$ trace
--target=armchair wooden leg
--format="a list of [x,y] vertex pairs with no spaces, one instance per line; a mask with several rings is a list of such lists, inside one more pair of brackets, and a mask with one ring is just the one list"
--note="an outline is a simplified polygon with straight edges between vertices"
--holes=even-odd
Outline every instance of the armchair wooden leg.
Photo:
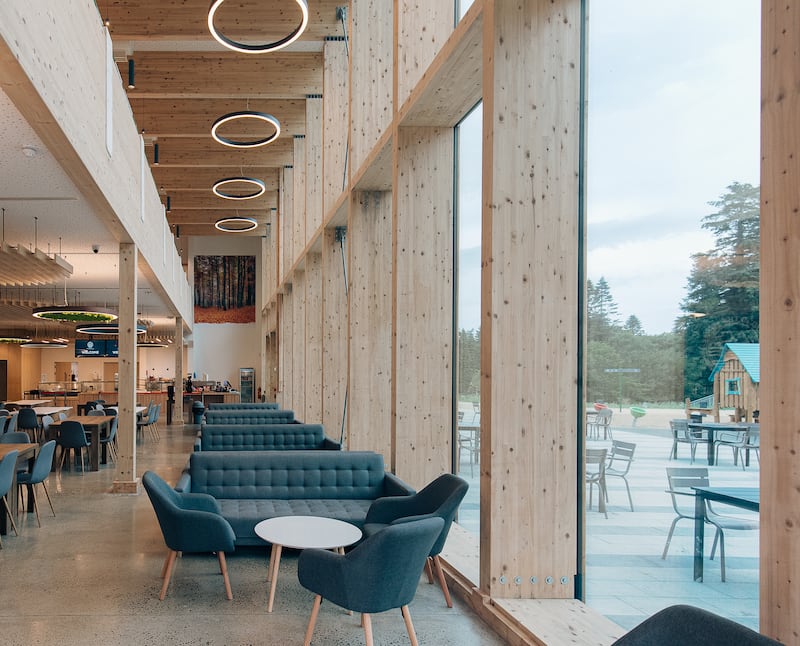
[[304,641],[304,646],[309,646],[310,644],[322,598],[318,593],[315,598],[305,636]]
[[371,620],[369,613],[362,613],[362,623],[364,628],[365,636],[365,640],[366,646],[373,646],[373,638]]
[[228,574],[227,566],[225,557],[224,552],[220,551],[218,554],[218,558],[221,572],[223,576],[226,593],[226,597],[228,600],[232,600],[232,592]]
[[405,605],[400,608],[405,621],[406,627],[412,646],[418,646],[418,642],[416,636],[413,624],[411,619],[410,612],[407,605]]
[[431,557],[429,557],[425,563],[425,572],[427,576],[429,584],[433,584],[434,578],[432,568]]
[[170,550],[164,570],[163,582],[159,598],[162,601],[165,597],[166,593],[171,577],[177,555],[177,551]]
[[439,555],[432,557],[432,559],[437,573],[438,579],[444,595],[447,607],[452,608],[452,603],[448,588],[442,567]]

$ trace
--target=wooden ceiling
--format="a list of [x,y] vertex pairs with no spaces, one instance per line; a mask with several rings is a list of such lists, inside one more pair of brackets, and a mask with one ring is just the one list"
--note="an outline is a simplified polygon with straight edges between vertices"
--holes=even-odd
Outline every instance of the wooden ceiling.
[[[170,212],[166,215],[174,231],[179,225],[180,235],[230,235],[214,229],[215,220],[236,215],[254,217],[260,225],[252,233],[239,235],[263,235],[269,210],[277,207],[280,169],[293,163],[293,137],[305,135],[305,100],[310,95],[322,95],[323,43],[327,37],[342,37],[346,32],[336,8],[347,5],[347,0],[308,0],[309,24],[303,35],[289,47],[273,53],[243,54],[224,48],[213,39],[206,24],[210,0],[96,0],[102,18],[107,19],[122,80],[128,82],[128,60],[133,59],[135,87],[127,90],[136,123],[143,132],[147,156],[164,205],[169,195]],[[229,0],[217,10],[215,25],[229,38],[248,43],[273,42],[294,30],[302,16],[295,0]],[[279,119],[282,134],[273,143],[248,150],[225,146],[211,138],[212,123],[222,115],[245,110],[265,112]],[[238,176],[253,177],[266,183],[266,194],[251,200],[227,200],[216,196],[211,189],[216,180]],[[247,140],[270,136],[275,130],[250,118],[225,126],[221,133],[226,137]],[[155,144],[158,148],[158,165],[154,164]]]

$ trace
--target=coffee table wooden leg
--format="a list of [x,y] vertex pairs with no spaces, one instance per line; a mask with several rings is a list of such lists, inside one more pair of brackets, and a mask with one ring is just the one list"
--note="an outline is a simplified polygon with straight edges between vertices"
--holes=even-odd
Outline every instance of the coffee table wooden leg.
[[270,583],[272,576],[272,572],[275,550],[276,552],[276,545],[272,543],[271,547],[270,554],[268,558],[268,568],[266,581]]
[[267,610],[271,613],[272,611],[276,586],[282,548],[282,546],[277,544],[273,544],[273,553],[271,557],[272,568],[270,590]]

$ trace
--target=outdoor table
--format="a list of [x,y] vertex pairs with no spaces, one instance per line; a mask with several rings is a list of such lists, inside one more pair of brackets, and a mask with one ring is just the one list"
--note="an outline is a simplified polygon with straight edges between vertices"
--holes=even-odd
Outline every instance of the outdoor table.
[[697,429],[706,431],[708,435],[707,452],[708,465],[715,465],[714,444],[714,436],[716,432],[731,431],[738,431],[745,430],[752,424],[735,422],[726,423],[722,422],[689,422],[687,426],[691,429]]
[[706,506],[706,501],[713,501],[730,505],[749,510],[758,512],[760,507],[760,489],[753,487],[691,487],[696,491],[695,510],[694,553],[694,581],[703,582],[704,529],[706,522],[705,516]]

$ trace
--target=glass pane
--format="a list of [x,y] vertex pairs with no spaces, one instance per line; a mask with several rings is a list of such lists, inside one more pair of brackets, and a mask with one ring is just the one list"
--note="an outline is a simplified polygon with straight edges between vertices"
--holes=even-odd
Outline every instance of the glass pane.
[[458,248],[457,275],[458,294],[456,328],[458,332],[456,369],[457,397],[456,462],[454,471],[469,481],[470,485],[467,496],[459,509],[459,523],[477,535],[479,531],[480,367],[480,295],[481,273],[481,173],[482,107],[478,106],[457,126],[457,164],[458,168],[457,223]]
[[[758,487],[758,354],[760,6],[751,0],[648,2],[608,0],[592,4],[588,43],[587,245],[586,540],[585,596],[588,604],[628,629],[667,605],[686,603],[704,607],[752,627],[758,627],[758,514],[736,507],[713,506],[715,512],[748,519],[747,529],[735,529],[723,518],[726,583],[722,583],[720,545],[711,560],[715,526],[706,524],[702,582],[694,582],[694,491],[688,485],[706,480],[711,487]],[[680,494],[670,495],[669,475]]]

